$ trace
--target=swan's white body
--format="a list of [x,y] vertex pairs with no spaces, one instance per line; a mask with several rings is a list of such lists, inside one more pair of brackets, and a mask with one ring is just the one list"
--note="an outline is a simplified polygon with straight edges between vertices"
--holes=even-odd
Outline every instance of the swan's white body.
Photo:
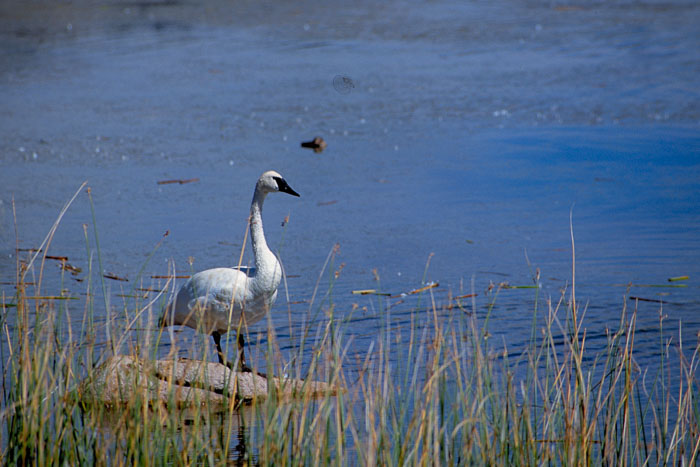
[[[250,211],[250,232],[255,268],[215,268],[196,273],[185,283],[171,302],[166,306],[161,321],[162,326],[184,325],[213,336],[222,361],[219,341],[220,335],[231,330],[237,330],[240,325],[250,325],[262,319],[275,301],[282,276],[282,270],[277,258],[267,245],[263,230],[262,209],[265,198],[269,192],[282,192],[299,196],[276,171],[268,171],[261,176],[256,184]],[[239,337],[239,346],[243,342]]]
[[172,321],[166,317],[166,325],[185,325],[205,333],[210,334],[215,331],[221,334],[225,333],[230,329],[236,329],[240,322],[245,325],[254,324],[262,319],[275,301],[281,277],[281,267],[275,257],[272,270],[261,274],[258,268],[240,270],[236,268],[215,268],[196,273],[182,286],[170,307],[174,306],[174,315]]

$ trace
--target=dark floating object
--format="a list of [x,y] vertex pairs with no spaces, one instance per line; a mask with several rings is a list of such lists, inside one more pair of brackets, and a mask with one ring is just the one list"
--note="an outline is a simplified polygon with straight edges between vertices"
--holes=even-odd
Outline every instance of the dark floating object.
[[128,282],[128,278],[118,276],[112,273],[106,272],[108,273],[103,274],[103,277],[113,280],[120,281]]
[[355,295],[376,295],[385,296],[389,296],[392,294],[377,291],[376,289],[364,289],[360,290],[353,290],[351,293]]
[[82,272],[82,268],[73,266],[69,263],[62,261],[60,268],[63,270],[69,271],[73,276],[76,276]]
[[197,182],[199,181],[199,178],[192,178],[190,179],[180,179],[166,180],[162,180],[157,182],[158,185],[171,184],[183,184]]
[[466,294],[453,297],[453,299],[457,300],[462,299],[470,298],[478,296],[478,294],[476,293],[469,293],[471,294]]
[[301,142],[301,147],[313,149],[317,153],[321,152],[327,147],[327,143],[321,137],[317,136],[312,141],[306,142]]
[[658,303],[666,303],[661,300],[657,299],[653,299],[645,298],[634,296],[629,296],[629,299],[635,301],[640,301]]
[[342,75],[336,75],[333,80],[333,86],[336,91],[341,94],[346,94],[350,93],[353,88],[355,88],[354,83],[350,77]]
[[61,256],[45,255],[46,259],[50,259],[60,261],[67,261],[69,257],[65,256]]

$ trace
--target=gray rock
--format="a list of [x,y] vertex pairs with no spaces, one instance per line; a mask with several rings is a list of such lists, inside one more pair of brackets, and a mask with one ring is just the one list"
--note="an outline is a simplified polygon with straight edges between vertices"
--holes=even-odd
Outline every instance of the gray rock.
[[[182,407],[206,404],[224,404],[232,396],[243,402],[266,398],[271,392],[283,400],[296,397],[310,398],[336,394],[338,389],[324,382],[272,377],[268,378],[252,372],[236,372],[219,363],[184,359],[176,360],[141,361],[131,356],[118,355],[110,358],[98,367],[89,378],[85,379],[79,389],[80,397],[87,401],[115,405],[124,404],[142,397],[150,403],[158,402]],[[267,387],[273,383],[272,389]]]

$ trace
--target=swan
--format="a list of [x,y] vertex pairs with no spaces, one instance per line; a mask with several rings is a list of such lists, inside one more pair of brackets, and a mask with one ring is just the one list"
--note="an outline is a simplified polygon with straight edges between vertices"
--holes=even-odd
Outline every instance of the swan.
[[265,198],[269,193],[280,192],[299,197],[280,174],[274,171],[267,171],[261,175],[256,184],[250,210],[249,226],[255,266],[251,268],[213,268],[196,273],[181,287],[176,295],[165,307],[159,322],[161,327],[182,325],[193,328],[212,337],[216,346],[219,362],[232,368],[227,362],[221,347],[221,335],[235,328],[238,337],[239,363],[240,371],[252,371],[246,365],[243,351],[244,343],[241,326],[252,324],[261,320],[275,301],[282,274],[282,269],[277,258],[267,245],[263,229],[262,216],[262,209]]

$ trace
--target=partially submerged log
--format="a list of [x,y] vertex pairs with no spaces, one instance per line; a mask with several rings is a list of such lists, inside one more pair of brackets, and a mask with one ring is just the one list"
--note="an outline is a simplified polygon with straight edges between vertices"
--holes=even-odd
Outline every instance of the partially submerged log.
[[236,372],[219,363],[185,359],[175,360],[142,361],[130,356],[113,356],[96,368],[92,375],[83,382],[79,390],[81,397],[92,402],[100,402],[109,405],[125,404],[141,397],[152,404],[157,402],[179,406],[190,406],[204,404],[224,404],[233,397],[242,402],[251,402],[256,399],[265,399],[270,393],[268,385],[274,384],[273,388],[280,399],[288,399],[296,397],[313,398],[337,394],[337,388],[323,382],[273,377],[268,378],[252,372]]

